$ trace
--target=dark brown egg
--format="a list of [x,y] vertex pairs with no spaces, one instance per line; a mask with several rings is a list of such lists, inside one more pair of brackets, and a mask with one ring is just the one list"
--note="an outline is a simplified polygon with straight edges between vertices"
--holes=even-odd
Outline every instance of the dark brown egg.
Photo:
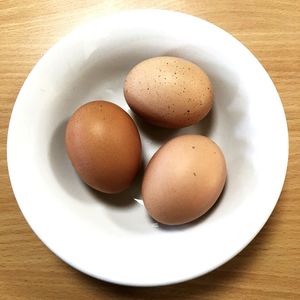
[[120,107],[112,103],[103,100],[90,102],[77,109],[68,122],[66,131],[65,140],[68,155],[76,171],[84,182],[96,190],[107,193],[115,193],[123,191],[129,187],[138,171],[141,161],[141,143],[139,134],[136,125],[130,116]]

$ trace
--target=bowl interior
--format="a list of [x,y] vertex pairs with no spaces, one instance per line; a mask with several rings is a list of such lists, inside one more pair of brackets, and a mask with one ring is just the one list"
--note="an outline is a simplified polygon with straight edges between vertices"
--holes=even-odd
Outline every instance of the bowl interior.
[[[245,247],[260,229],[270,214],[277,200],[285,174],[287,146],[286,124],[280,100],[270,79],[256,59],[235,39],[212,24],[183,14],[151,10],[146,12],[129,12],[95,21],[78,29],[52,48],[37,65],[24,84],[15,106],[10,127],[8,148],[9,168],[13,187],[20,206],[26,218],[39,237],[59,256],[73,266],[95,277],[114,282],[132,285],[157,285],[181,281],[207,272],[223,263]],[[143,170],[150,158],[161,145],[173,137],[187,133],[202,134],[210,137],[222,148],[227,162],[228,178],[225,189],[216,205],[203,217],[189,224],[169,227],[158,224],[149,217],[144,208],[140,193]],[[138,127],[142,140],[144,161],[143,166],[132,187],[120,194],[108,195],[94,191],[81,182],[67,157],[64,142],[64,136],[67,120],[78,106],[95,99],[105,99],[118,104],[132,116]],[[125,76],[134,65],[147,58],[161,55],[176,56],[191,60],[203,68],[212,80],[214,91],[214,106],[209,115],[198,124],[179,130],[163,129],[146,124],[132,113],[124,100],[123,83]],[[152,22],[154,14],[156,22]]]

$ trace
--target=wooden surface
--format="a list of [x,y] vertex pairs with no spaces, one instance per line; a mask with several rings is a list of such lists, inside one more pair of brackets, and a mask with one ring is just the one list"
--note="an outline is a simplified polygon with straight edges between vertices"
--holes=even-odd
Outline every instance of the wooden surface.
[[[300,299],[300,120],[300,1],[170,1],[166,0],[154,1],[132,1],[68,0],[64,1],[0,0],[0,99],[1,103],[0,132],[1,169],[0,180],[0,299],[170,299]],[[95,17],[123,9],[153,7],[183,11],[207,19],[231,33],[246,45],[258,58],[270,74],[280,94],[285,110],[288,122],[290,142],[290,152],[288,172],[282,194],[274,212],[264,228],[251,244],[235,258],[217,270],[203,277],[181,284],[158,288],[133,288],[116,286],[93,279],[69,267],[52,254],[31,231],[18,208],[9,181],[6,162],[6,140],[7,128],[13,104],[26,76],[45,51],[76,26]]]

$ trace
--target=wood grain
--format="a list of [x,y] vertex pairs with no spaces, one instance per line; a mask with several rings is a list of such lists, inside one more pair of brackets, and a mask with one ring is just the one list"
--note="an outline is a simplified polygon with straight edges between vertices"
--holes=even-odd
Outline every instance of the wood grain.
[[[40,0],[0,0],[0,99],[1,103],[0,136],[0,170],[0,299],[181,299],[300,299],[300,178],[300,1],[235,1],[231,0],[215,1],[170,1],[166,0],[154,1],[116,1],[82,0],[78,1]],[[20,212],[11,189],[6,165],[6,134],[11,111],[18,92],[31,69],[47,49],[76,26],[93,18],[119,10],[131,8],[149,8],[151,7],[178,10],[209,20],[232,34],[247,46],[259,59],[271,76],[280,94],[285,110],[288,122],[290,142],[290,153],[287,177],[278,205],[264,228],[249,246],[236,257],[216,271],[197,279],[177,285],[155,288],[134,288],[117,286],[99,281],[82,274],[65,264],[52,254],[39,240],[30,229]]]

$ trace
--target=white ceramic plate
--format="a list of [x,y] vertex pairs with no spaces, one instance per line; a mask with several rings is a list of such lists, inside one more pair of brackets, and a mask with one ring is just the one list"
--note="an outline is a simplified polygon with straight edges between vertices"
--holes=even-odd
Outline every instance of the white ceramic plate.
[[[120,284],[138,286],[152,286],[176,283],[202,275],[220,266],[241,251],[256,235],[270,216],[280,194],[285,177],[288,157],[288,135],[286,121],[281,101],[269,76],[257,60],[241,43],[219,28],[201,19],[177,12],[154,10],[139,10],[124,12],[96,20],[80,27],[51,48],[34,68],[26,80],[18,96],[9,125],[7,152],[10,178],[17,201],[27,221],[39,238],[60,258],[77,269],[97,278]],[[74,110],[80,105],[93,99],[106,99],[116,103],[131,113],[123,97],[122,88],[125,75],[135,64],[147,58],[162,55],[178,56],[191,60],[202,67],[209,75],[213,83],[215,94],[215,101],[212,113],[200,124],[176,131],[160,129],[138,122],[142,139],[145,164],[161,144],[172,137],[185,133],[202,133],[216,141],[224,151],[228,168],[228,179],[226,188],[220,200],[210,213],[192,224],[174,227],[161,226],[149,218],[139,198],[140,176],[133,187],[120,195],[110,196],[94,192],[80,181],[67,158],[64,143],[64,133],[66,122]]]

